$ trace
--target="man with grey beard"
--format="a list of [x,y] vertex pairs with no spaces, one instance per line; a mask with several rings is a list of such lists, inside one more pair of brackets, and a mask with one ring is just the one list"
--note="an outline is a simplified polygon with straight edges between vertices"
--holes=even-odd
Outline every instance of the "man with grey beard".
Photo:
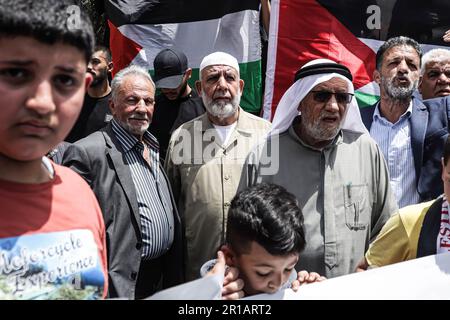
[[327,59],[316,59],[307,63],[296,73],[294,82],[281,99],[275,113],[270,136],[264,143],[249,154],[244,171],[240,188],[262,182],[272,183],[280,185],[296,196],[303,213],[306,242],[306,246],[295,268],[297,270],[311,270],[330,278],[344,275],[354,271],[357,263],[363,256],[369,245],[379,232],[386,221],[397,209],[396,202],[389,185],[388,172],[381,150],[369,135],[361,119],[358,106],[354,97],[353,77],[347,67]]
[[186,257],[186,279],[192,280],[200,277],[200,269],[204,262],[215,258],[217,250],[224,242],[226,219],[230,203],[237,190],[245,158],[255,144],[266,135],[271,126],[269,122],[244,111],[239,105],[244,82],[240,77],[238,61],[232,56],[222,52],[215,52],[203,58],[200,67],[200,80],[196,82],[196,87],[201,96],[206,109],[206,113],[184,124],[175,131],[170,139],[165,166],[181,216],[184,218],[185,238],[187,246]]
[[415,40],[401,36],[387,40],[379,49],[376,56],[376,69],[374,73],[374,80],[380,85],[380,100],[373,105],[362,109],[361,114],[364,123],[371,135],[379,145],[383,153],[387,163],[390,175],[390,183],[400,208],[409,205],[433,199],[440,195],[443,191],[440,181],[441,166],[440,161],[447,132],[447,117],[445,111],[436,104],[425,105],[412,94],[417,88],[420,76],[422,50]]

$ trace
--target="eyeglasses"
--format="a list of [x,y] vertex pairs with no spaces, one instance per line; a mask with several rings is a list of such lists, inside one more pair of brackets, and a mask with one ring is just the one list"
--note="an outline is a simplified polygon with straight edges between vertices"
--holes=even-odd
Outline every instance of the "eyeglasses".
[[336,100],[338,104],[347,104],[351,102],[353,95],[354,94],[342,92],[319,91],[310,91],[313,93],[313,97],[316,102],[318,102],[323,103],[328,102],[332,95],[334,95]]

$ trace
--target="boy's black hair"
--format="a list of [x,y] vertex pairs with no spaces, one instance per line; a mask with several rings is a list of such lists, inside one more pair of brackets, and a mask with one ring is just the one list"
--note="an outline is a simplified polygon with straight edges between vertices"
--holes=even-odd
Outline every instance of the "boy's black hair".
[[[420,62],[423,54],[420,46],[418,42],[413,39],[404,36],[400,36],[391,38],[384,42],[382,46],[378,50],[376,54],[376,69],[380,72],[382,66],[382,62],[384,57],[385,52],[394,47],[401,46],[409,46],[413,48],[417,53],[419,57]],[[421,63],[419,62],[419,68]]]
[[444,165],[447,165],[448,161],[450,157],[450,135],[448,135],[444,146],[444,151],[443,155],[444,161]]
[[[11,37],[22,36],[34,38],[39,41],[46,44],[52,44],[59,42],[71,45],[81,50],[85,54],[86,64],[90,60],[95,44],[95,38],[92,25],[90,20],[86,13],[79,7],[69,7],[77,3],[72,0],[0,0],[0,37]],[[71,9],[77,10],[71,12]]]
[[227,243],[238,255],[249,252],[250,248],[250,242],[255,241],[273,255],[282,256],[301,252],[304,248],[306,244],[303,225],[303,215],[295,196],[282,187],[274,184],[262,183],[249,188],[237,194],[233,199],[228,213],[227,224]]

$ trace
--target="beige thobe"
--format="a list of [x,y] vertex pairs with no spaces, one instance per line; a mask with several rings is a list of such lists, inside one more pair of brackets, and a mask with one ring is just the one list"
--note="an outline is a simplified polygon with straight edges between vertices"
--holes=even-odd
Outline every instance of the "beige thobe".
[[216,257],[217,251],[225,241],[226,219],[231,200],[235,196],[241,177],[241,173],[246,157],[256,143],[260,142],[267,134],[271,125],[268,121],[250,114],[240,109],[237,123],[226,145],[222,145],[219,135],[205,114],[183,125],[174,132],[170,141],[165,166],[182,219],[185,231],[186,251],[186,280],[192,280],[200,277],[200,268],[204,262]]

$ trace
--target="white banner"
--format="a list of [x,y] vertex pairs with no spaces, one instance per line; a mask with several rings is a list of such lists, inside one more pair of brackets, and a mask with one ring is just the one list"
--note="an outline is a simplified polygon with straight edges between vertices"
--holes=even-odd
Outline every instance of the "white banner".
[[216,300],[221,299],[222,284],[224,279],[223,275],[216,275],[212,276],[209,276],[199,279],[158,292],[152,296],[146,299],[151,300]]
[[[450,253],[444,253],[373,269],[364,272],[356,273],[331,279],[321,282],[301,286],[297,292],[290,289],[282,290],[274,294],[260,294],[244,298],[243,300],[407,300],[450,300]],[[147,299],[153,300],[212,300],[219,299],[221,295],[223,276],[216,275],[203,278],[161,291]]]
[[265,300],[269,299],[302,300],[345,300],[349,299],[354,300],[418,300],[446,300],[450,299],[450,253],[444,253],[373,269],[360,273],[356,273],[327,280],[323,282],[301,286],[295,294],[290,288],[272,295],[262,294],[249,297],[245,300]]

